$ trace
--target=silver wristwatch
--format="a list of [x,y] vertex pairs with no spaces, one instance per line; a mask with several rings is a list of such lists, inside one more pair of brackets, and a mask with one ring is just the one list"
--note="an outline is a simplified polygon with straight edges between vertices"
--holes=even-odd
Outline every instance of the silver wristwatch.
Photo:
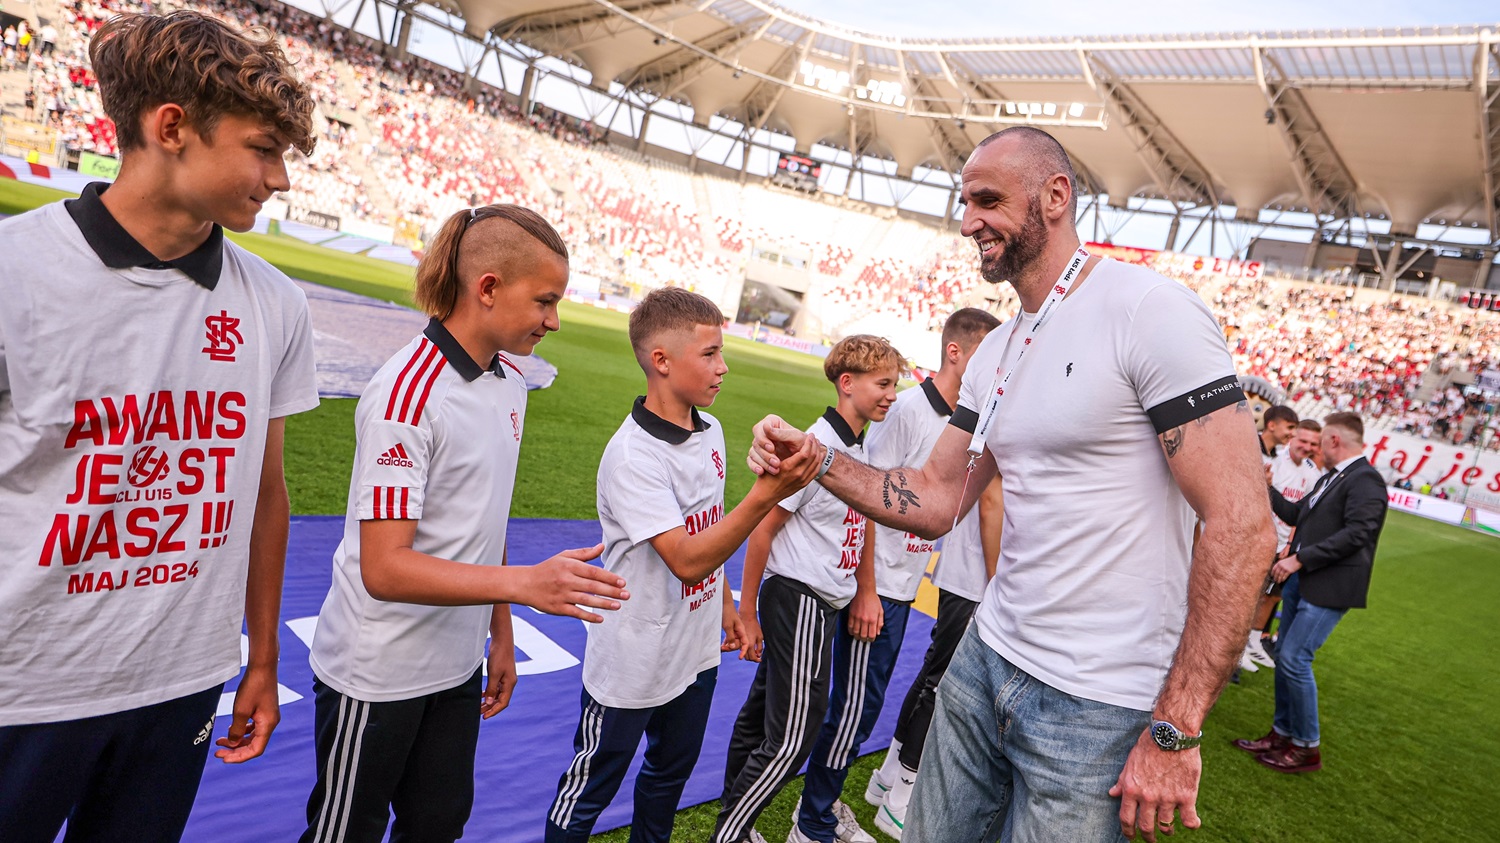
[[1151,736],[1157,745],[1164,751],[1179,751],[1197,747],[1202,741],[1203,736],[1201,732],[1197,735],[1188,735],[1169,722],[1159,720],[1152,722],[1150,729]]

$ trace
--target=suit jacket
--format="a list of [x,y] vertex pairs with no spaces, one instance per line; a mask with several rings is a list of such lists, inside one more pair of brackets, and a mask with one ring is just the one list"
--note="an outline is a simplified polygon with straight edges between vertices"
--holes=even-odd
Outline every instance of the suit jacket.
[[1383,479],[1364,457],[1360,457],[1335,481],[1324,479],[1299,502],[1289,502],[1274,488],[1270,489],[1272,508],[1278,517],[1297,528],[1292,545],[1302,565],[1299,582],[1302,597],[1317,606],[1334,609],[1365,608],[1376,545],[1386,517],[1388,501]]

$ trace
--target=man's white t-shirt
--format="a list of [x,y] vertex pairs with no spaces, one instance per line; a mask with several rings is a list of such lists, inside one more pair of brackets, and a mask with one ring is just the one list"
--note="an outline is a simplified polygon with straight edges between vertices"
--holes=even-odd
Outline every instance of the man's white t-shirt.
[[[889,469],[904,467],[921,468],[948,422],[952,410],[930,379],[898,395],[884,421],[870,424],[863,449],[867,462],[876,468]],[[871,522],[872,531],[866,533],[874,542],[876,591],[881,597],[898,602],[908,602],[914,599],[936,544],[915,535]]]
[[482,663],[492,606],[431,606],[375,599],[365,588],[361,568],[360,523],[367,520],[417,520],[413,550],[452,562],[496,566],[505,563],[506,535],[528,394],[522,372],[501,354],[482,369],[439,321],[433,319],[424,331],[388,361],[368,383],[355,410],[356,446],[342,541],[333,555],[332,584],[320,612],[309,661],[315,674],[338,693],[370,703],[405,700],[456,687],[471,677]]
[[[817,595],[835,608],[842,609],[854,598],[857,584],[854,578],[860,560],[866,524],[864,517],[817,483],[811,483],[779,503],[791,516],[773,539],[766,567],[767,575],[779,575],[805,584]],[[832,407],[807,430],[822,443],[863,462],[863,433],[856,435]]]
[[722,565],[699,583],[687,585],[675,576],[649,540],[683,526],[691,536],[717,523],[724,516],[725,450],[722,429],[710,415],[693,411],[694,429],[685,430],[649,412],[640,398],[604,450],[597,477],[597,505],[605,544],[604,567],[626,579],[632,596],[598,625],[590,625],[583,669],[583,686],[596,701],[611,708],[646,709],[672,701],[695,682],[699,673],[719,664],[723,601],[728,598]]
[[[1186,610],[1193,514],[1171,475],[1158,434],[1244,399],[1220,330],[1205,304],[1191,290],[1151,271],[1106,259],[1054,310],[1008,384],[987,444],[1004,479],[1005,517],[1000,561],[975,617],[980,635],[1001,656],[1046,684],[1083,698],[1143,711],[1151,709],[1178,645]],[[1012,326],[991,331],[969,363],[954,424],[971,428],[988,396]]]
[[[238,674],[250,540],[270,420],[311,409],[319,403],[306,296],[278,270],[216,234],[194,255],[223,255],[212,290],[182,269],[131,265],[131,251],[151,256],[108,216],[95,191],[80,200],[95,220],[88,238],[61,202],[0,222],[0,447],[0,726],[62,721],[130,710],[206,690]],[[107,259],[91,243],[99,236],[124,260]]]
[[[1309,493],[1322,474],[1311,459],[1304,459],[1299,463],[1292,461],[1288,448],[1282,448],[1271,462],[1272,473],[1271,485],[1279,491],[1285,499],[1295,503]],[[1285,547],[1290,538],[1293,526],[1273,517],[1273,521],[1277,534],[1277,550]]]

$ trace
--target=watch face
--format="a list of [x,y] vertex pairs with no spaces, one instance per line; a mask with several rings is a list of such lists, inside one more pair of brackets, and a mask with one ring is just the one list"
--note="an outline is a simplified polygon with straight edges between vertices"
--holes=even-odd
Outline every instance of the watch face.
[[1157,744],[1164,749],[1173,749],[1177,746],[1178,740],[1178,735],[1176,731],[1170,724],[1163,722],[1158,722],[1152,726],[1152,737]]

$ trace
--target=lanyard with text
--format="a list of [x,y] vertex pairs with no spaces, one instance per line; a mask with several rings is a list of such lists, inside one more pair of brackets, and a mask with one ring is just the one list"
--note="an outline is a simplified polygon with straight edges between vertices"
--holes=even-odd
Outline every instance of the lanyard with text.
[[1036,318],[1026,331],[1023,342],[1016,347],[1014,361],[1010,360],[1013,340],[1021,327],[1020,314],[1015,319],[1011,334],[1007,336],[1001,362],[996,371],[987,400],[980,413],[967,452],[969,457],[964,486],[960,499],[960,509],[968,482],[968,476],[983,453],[987,437],[998,413],[1000,399],[1004,396],[1005,385],[1009,383],[1051,312],[1066,296],[1089,257],[1089,253],[1081,246],[1067,265],[1038,311]]

